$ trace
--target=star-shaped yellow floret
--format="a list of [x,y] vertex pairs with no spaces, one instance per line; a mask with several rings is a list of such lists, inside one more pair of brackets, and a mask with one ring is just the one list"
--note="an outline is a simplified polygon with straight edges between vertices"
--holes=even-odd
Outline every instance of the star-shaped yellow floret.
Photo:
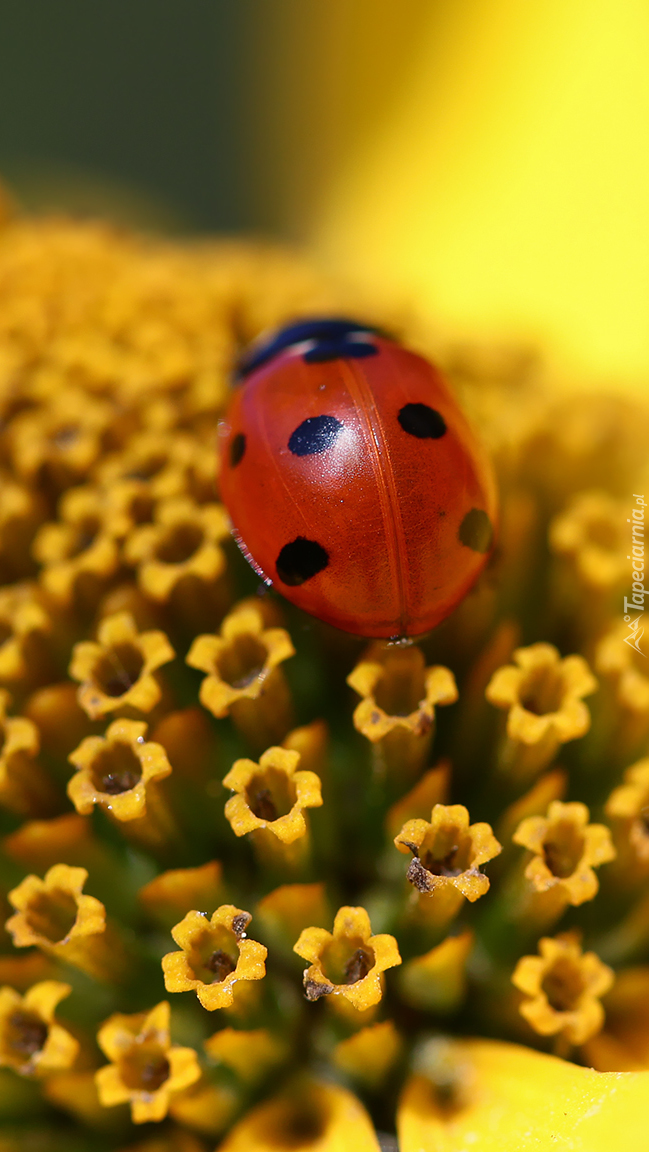
[[456,702],[458,694],[452,671],[442,666],[424,667],[424,656],[417,646],[400,649],[389,649],[378,645],[371,648],[367,655],[347,677],[347,683],[363,698],[354,711],[353,719],[355,727],[372,742],[377,742],[395,730],[402,729],[416,736],[428,735],[433,725],[436,705],[446,705]]
[[636,714],[649,716],[649,662],[643,650],[643,640],[644,628],[642,613],[638,610],[636,618],[627,623],[624,619],[616,620],[596,646],[594,664],[596,671],[613,684],[617,702],[625,709]]
[[573,655],[562,659],[555,646],[545,643],[537,643],[525,648],[518,648],[513,655],[515,664],[502,667],[495,672],[486,690],[487,700],[498,708],[507,709],[507,734],[512,739],[528,745],[539,743],[545,738],[550,738],[556,745],[583,736],[590,726],[590,713],[581,698],[596,691],[597,682],[591,673],[586,662],[581,656]]
[[613,588],[628,577],[628,541],[626,531],[626,512],[624,504],[606,492],[593,490],[577,494],[568,507],[551,522],[549,532],[549,544],[553,552],[569,557],[581,582],[588,587],[598,590]]
[[489,880],[478,868],[500,853],[501,847],[488,823],[469,824],[469,812],[463,805],[449,805],[436,804],[432,810],[430,822],[420,819],[408,820],[393,842],[404,855],[411,851],[413,859],[408,870],[408,879],[420,893],[427,894],[446,887],[452,887],[473,903],[489,889]]
[[57,1070],[69,1068],[75,1060],[79,1046],[75,1038],[55,1021],[54,1012],[60,1001],[71,993],[71,985],[53,980],[47,980],[34,984],[22,997],[14,989],[7,986],[0,988],[0,1065],[12,1068],[21,1075],[42,1075]]
[[260,609],[253,605],[243,604],[228,615],[222,624],[219,635],[199,635],[194,641],[186,659],[189,665],[207,673],[201,685],[199,695],[203,705],[217,717],[225,716],[237,701],[255,700],[270,687],[268,682],[281,663],[296,653],[289,635],[284,628],[266,626]]
[[166,990],[172,992],[195,990],[201,1004],[208,1010],[231,1007],[234,1001],[235,987],[240,981],[255,981],[264,978],[267,949],[261,944],[247,938],[246,931],[252,915],[231,905],[223,905],[214,912],[210,920],[203,912],[192,910],[172,930],[171,935],[181,950],[164,955],[162,962]]
[[88,873],[84,868],[58,864],[51,867],[42,880],[34,875],[27,876],[17,887],[10,892],[8,897],[16,912],[6,923],[6,929],[12,936],[16,947],[36,945],[46,950],[65,944],[75,938],[92,936],[105,930],[105,908],[99,900],[82,892]]
[[580,802],[565,803],[555,800],[548,806],[547,816],[531,816],[522,821],[513,835],[514,842],[525,847],[533,854],[525,870],[525,875],[537,892],[545,892],[553,888],[561,890],[569,904],[578,905],[593,898],[600,886],[594,868],[615,858],[615,851],[609,829],[603,825],[589,823],[589,809]]
[[225,813],[235,834],[239,836],[265,828],[284,844],[290,844],[305,835],[307,828],[304,810],[322,805],[320,778],[315,773],[298,769],[300,753],[273,746],[262,755],[258,764],[248,759],[237,760],[222,782],[236,793],[226,802]]
[[100,1028],[97,1038],[100,1047],[111,1063],[94,1074],[100,1101],[106,1107],[130,1102],[132,1119],[136,1123],[161,1120],[167,1115],[171,1096],[194,1083],[202,1074],[195,1049],[171,1045],[169,1030],[170,1005],[164,1000],[149,1012],[130,1015],[114,1014]]
[[312,927],[303,930],[294,948],[295,953],[311,963],[303,976],[306,998],[312,1001],[330,995],[342,997],[356,1009],[363,1011],[379,1003],[382,996],[382,972],[402,963],[395,938],[387,934],[372,935],[369,916],[365,908],[344,906],[339,909],[334,920],[333,934],[322,928]]
[[77,770],[68,783],[68,794],[80,814],[89,814],[96,804],[108,810],[119,820],[128,821],[142,817],[147,811],[147,787],[152,781],[166,778],[172,770],[164,748],[158,743],[145,741],[147,726],[145,722],[121,719],[113,722],[107,730],[105,737],[89,736],[68,757]]
[[98,641],[82,641],[75,645],[69,671],[72,678],[82,683],[77,693],[80,704],[92,719],[108,715],[113,712],[128,710],[136,713],[148,713],[161,699],[161,687],[155,675],[156,670],[173,659],[175,654],[164,632],[158,631],[139,632],[134,619],[129,612],[121,612],[105,618],[98,627]]
[[161,500],[155,511],[155,523],[134,529],[126,542],[124,550],[127,561],[137,567],[138,582],[143,592],[154,600],[165,601],[182,580],[190,577],[212,584],[225,570],[225,556],[220,544],[230,533],[230,523],[224,508],[217,504],[199,506],[184,496]]
[[525,994],[519,1010],[536,1032],[542,1035],[555,1035],[561,1032],[571,1044],[582,1044],[600,1030],[604,1021],[604,1010],[599,999],[613,985],[614,973],[594,952],[582,953],[578,938],[567,932],[554,938],[543,937],[539,942],[539,956],[523,956],[518,962],[512,978],[515,987]]

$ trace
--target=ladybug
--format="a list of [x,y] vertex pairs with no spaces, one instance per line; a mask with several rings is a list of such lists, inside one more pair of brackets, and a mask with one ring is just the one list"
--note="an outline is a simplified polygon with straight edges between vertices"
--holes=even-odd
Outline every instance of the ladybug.
[[236,541],[256,572],[298,607],[340,629],[368,637],[404,638],[428,632],[454,609],[483,570],[493,543],[496,506],[495,485],[489,463],[437,368],[377,330],[348,319],[314,319],[294,323],[253,346],[239,366],[240,381],[221,429],[223,440],[221,494],[232,519]]

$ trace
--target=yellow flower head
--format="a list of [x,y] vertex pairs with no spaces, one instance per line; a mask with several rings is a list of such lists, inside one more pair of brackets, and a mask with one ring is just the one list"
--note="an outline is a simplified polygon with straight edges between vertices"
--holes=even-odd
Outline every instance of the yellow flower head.
[[199,505],[214,504],[218,499],[218,484],[219,460],[215,438],[210,434],[205,438],[187,438],[179,443],[174,454],[173,470],[173,482],[180,494],[185,494]]
[[625,772],[623,784],[613,790],[606,803],[605,811],[609,819],[622,823],[627,829],[629,842],[636,856],[645,863],[649,863],[649,758],[644,758],[633,765]]
[[90,397],[81,389],[66,388],[52,392],[44,405],[35,410],[29,410],[20,415],[11,423],[10,446],[14,468],[18,474],[28,480],[43,480],[58,490],[76,483],[85,477],[100,454],[113,416],[112,406],[100,399]]
[[603,491],[591,491],[578,494],[566,510],[551,522],[549,534],[550,547],[555,553],[569,557],[581,582],[592,589],[607,590],[617,586],[628,578],[629,565],[627,557],[629,540],[626,531],[626,505]]
[[387,934],[372,935],[369,915],[363,907],[341,907],[335,916],[333,934],[322,928],[312,927],[303,930],[294,948],[295,953],[311,963],[303,977],[306,998],[312,1001],[330,995],[341,997],[358,1010],[365,1010],[379,1003],[382,996],[382,972],[402,963],[395,938]]
[[198,867],[171,869],[161,873],[139,890],[138,895],[139,902],[151,918],[157,921],[170,930],[182,916],[197,905],[208,906],[218,904],[222,886],[222,865],[217,861],[210,861]]
[[527,745],[533,745],[549,737],[556,745],[583,736],[590,726],[590,714],[582,699],[596,690],[597,682],[590,672],[587,663],[581,656],[573,655],[562,659],[554,646],[546,643],[537,643],[529,647],[517,649],[514,653],[515,665],[508,665],[497,670],[491,679],[486,691],[487,701],[499,708],[508,710],[507,733],[510,738]]
[[476,1134],[486,1150],[512,1149],[551,1148],[553,1144],[585,1152],[607,1152],[619,1144],[622,1135],[630,1148],[642,1148],[646,1131],[645,1107],[649,1073],[610,1077],[524,1046],[498,1041],[476,1040],[443,1042],[449,1054],[436,1060],[437,1067],[409,1078],[399,1102],[397,1128],[401,1152],[418,1152],[422,1149],[439,1148],[451,1152],[474,1145]]
[[464,806],[435,804],[430,822],[420,819],[408,820],[393,842],[403,854],[412,853],[413,858],[408,871],[408,879],[421,894],[429,894],[440,888],[453,887],[472,903],[489,890],[489,880],[478,868],[500,853],[502,847],[495,838],[489,823],[469,824],[469,812]]
[[358,1099],[346,1089],[337,1085],[298,1080],[279,1096],[256,1106],[236,1125],[220,1146],[219,1152],[277,1152],[299,1149],[316,1149],[320,1152],[345,1152],[352,1148],[357,1152],[380,1152],[378,1141],[368,1115]]
[[134,434],[121,451],[105,458],[96,469],[94,475],[103,488],[108,492],[121,483],[130,482],[139,485],[142,492],[148,491],[154,501],[180,496],[187,496],[199,503],[212,503],[216,497],[215,481],[217,469],[217,451],[214,443],[175,427],[177,413],[165,409],[163,414],[159,405],[141,414],[141,419],[154,425]]
[[155,674],[156,670],[173,659],[175,654],[165,634],[159,631],[138,632],[134,619],[129,613],[123,612],[105,618],[99,625],[97,642],[83,641],[75,645],[69,670],[72,678],[82,683],[78,693],[79,703],[93,720],[124,709],[140,713],[150,712],[161,699],[161,689]]
[[411,958],[400,971],[398,982],[402,998],[413,1007],[447,1015],[459,1007],[466,995],[466,965],[475,941],[474,935],[470,930],[454,935],[450,935],[427,953]]
[[[107,225],[7,217],[0,202],[0,676],[13,698],[0,698],[0,802],[10,809],[2,844],[6,876],[31,874],[9,894],[0,975],[0,1018],[0,1058],[21,1137],[46,1139],[39,1099],[68,1115],[69,1142],[129,1143],[123,1115],[130,1103],[135,1122],[168,1120],[139,1144],[186,1152],[221,1140],[221,1152],[293,1149],[374,1152],[396,1125],[401,1150],[578,1145],[593,1152],[645,1147],[649,1070],[649,1057],[647,998],[649,789],[645,760],[649,704],[641,619],[618,619],[646,538],[649,407],[627,399],[553,401],[537,349],[450,344],[396,312],[327,286],[293,257],[265,244],[144,239]],[[402,360],[429,345],[495,461],[502,508],[501,544],[485,576],[449,620],[416,643],[371,643],[309,621],[274,593],[254,595],[255,578],[236,554],[218,491],[218,448],[240,432],[253,442],[249,410],[225,409],[241,347],[268,329],[304,317],[343,315],[403,338]],[[63,963],[86,972],[70,993],[70,1019],[105,1019],[99,1038],[110,1062],[97,1073],[89,1036],[74,1066],[75,1044],[53,1016]],[[597,894],[596,866],[613,857],[610,833],[587,816],[610,793],[607,809],[618,854],[599,897],[579,916],[587,937],[550,939],[549,922]],[[188,1048],[171,1045],[167,1003],[144,1012],[149,976],[173,940],[160,968]],[[292,349],[293,365],[324,396],[333,367]],[[360,378],[389,363],[384,349],[374,362],[337,360],[336,372]],[[453,451],[454,434],[439,443],[408,441],[414,455]],[[452,1038],[482,1026],[501,1041]],[[364,1104],[337,1083],[341,1076],[359,1085]],[[616,983],[599,1001],[612,976],[594,953],[618,968]],[[321,476],[320,458],[290,464]],[[59,814],[66,781],[76,810]],[[222,1010],[213,1037],[205,1010]],[[19,1084],[11,1068],[43,1082]],[[533,1049],[554,1044],[561,1061]],[[474,481],[457,473],[469,499]],[[492,823],[469,823],[479,809]],[[604,1076],[576,1062],[621,1073]]]
[[167,992],[195,990],[201,1005],[210,1011],[220,1008],[231,1007],[234,1001],[235,987],[240,981],[255,981],[264,978],[267,949],[256,941],[247,939],[246,930],[252,918],[250,914],[231,905],[223,905],[215,911],[210,920],[203,912],[191,911],[172,930],[172,937],[182,951],[169,953],[163,957],[162,964]]
[[122,543],[127,536],[136,528],[151,521],[154,513],[156,501],[147,482],[134,479],[115,480],[103,493],[101,497],[104,523],[109,534]]
[[617,700],[622,707],[634,713],[649,715],[649,661],[640,647],[641,633],[636,647],[630,625],[623,620],[617,620],[597,645],[594,662],[595,668],[600,675],[613,683]]
[[301,931],[310,925],[328,923],[331,919],[331,911],[323,883],[307,884],[282,884],[261,899],[256,906],[255,914],[262,924],[264,935],[272,949],[285,954],[290,952]]
[[43,1075],[56,1071],[69,1068],[75,1060],[79,1046],[75,1038],[55,1021],[54,1012],[59,1002],[71,992],[71,986],[54,980],[47,980],[33,985],[22,997],[11,987],[0,987],[0,1065],[12,1068],[22,1076]]
[[356,708],[353,717],[355,727],[372,742],[379,741],[396,729],[404,729],[414,735],[422,736],[430,731],[434,722],[435,706],[454,703],[459,696],[453,675],[447,668],[440,666],[424,667],[424,655],[417,646],[391,649],[376,644],[347,678],[347,683],[363,698]]
[[603,825],[589,823],[589,809],[580,802],[563,803],[557,800],[549,804],[547,816],[532,816],[523,820],[513,835],[514,842],[528,849],[533,854],[525,870],[525,876],[539,893],[553,888],[561,889],[569,904],[578,905],[595,897],[599,887],[594,868],[615,858],[615,853],[609,829]]
[[33,670],[32,663],[42,654],[35,645],[52,629],[51,620],[40,599],[39,589],[35,585],[24,583],[0,588],[0,684],[12,684],[26,679]]
[[137,567],[138,582],[143,591],[154,600],[165,601],[182,581],[191,576],[210,585],[224,572],[225,558],[220,544],[229,535],[230,527],[227,514],[220,504],[197,505],[184,496],[161,501],[155,510],[155,522],[135,529],[126,541],[124,552],[128,562]]
[[526,997],[520,1005],[520,1012],[536,1032],[542,1035],[563,1034],[571,1044],[582,1044],[600,1030],[604,1021],[604,1012],[599,998],[613,985],[614,973],[594,952],[583,953],[577,937],[567,932],[554,938],[543,937],[539,942],[539,956],[524,956],[518,962],[511,981]]
[[130,1102],[132,1120],[136,1123],[161,1120],[166,1116],[172,1096],[195,1082],[201,1074],[196,1051],[171,1044],[169,1030],[169,1004],[165,1000],[148,1012],[125,1015],[118,1013],[110,1017],[100,1028],[97,1038],[100,1047],[111,1063],[94,1073],[100,1101],[106,1107]]
[[224,1064],[231,1068],[242,1081],[255,1084],[271,1069],[284,1061],[288,1053],[287,1046],[283,1040],[266,1029],[243,1030],[230,1028],[223,1028],[204,1042],[204,1047],[209,1056],[218,1063]]
[[145,815],[147,786],[151,781],[166,778],[172,770],[164,748],[155,742],[145,742],[147,723],[121,719],[110,724],[105,737],[88,736],[68,758],[78,770],[68,783],[68,794],[80,814],[89,814],[96,803],[107,809],[119,820],[132,820]]
[[98,464],[94,474],[96,479],[107,493],[117,484],[130,481],[139,485],[142,492],[149,492],[153,500],[185,494],[179,486],[175,462],[179,459],[184,460],[191,452],[194,447],[192,438],[180,433],[157,429],[140,431],[134,434],[122,450],[106,457]]
[[60,520],[42,525],[33,543],[33,554],[42,565],[41,582],[46,592],[58,602],[69,602],[77,591],[82,595],[101,587],[116,573],[120,563],[119,545],[106,520],[104,503],[100,492],[88,485],[65,492],[60,502]]
[[567,556],[572,562],[581,582],[589,588],[606,591],[624,582],[628,575],[628,535],[626,531],[626,507],[622,501],[614,499],[607,492],[580,492],[564,511],[550,523],[550,546],[553,552]]
[[66,857],[76,865],[83,859],[96,863],[110,859],[104,852],[101,843],[94,833],[90,821],[76,813],[68,812],[53,819],[28,821],[3,841],[3,850],[7,856],[25,868],[32,868],[44,873],[52,863]]
[[199,696],[204,706],[217,717],[225,716],[234,703],[244,700],[255,700],[268,689],[268,682],[274,672],[283,661],[294,655],[295,651],[289,635],[283,628],[266,628],[261,610],[252,604],[244,603],[229,614],[223,622],[219,635],[203,635],[195,638],[186,660],[189,665],[207,673],[201,685]]
[[40,743],[38,730],[33,722],[25,717],[7,717],[7,711],[11,698],[7,692],[0,690],[0,800],[6,807],[29,814],[29,805],[21,785],[21,775],[24,771],[26,762],[30,762],[39,750]]
[[605,1021],[602,1031],[593,1036],[584,1046],[583,1055],[586,1062],[601,1071],[607,1072],[649,1070],[649,966],[639,966],[622,969],[615,974],[615,982],[604,997]]
[[555,510],[565,504],[566,494],[576,494],[585,490],[610,489],[614,495],[626,495],[635,485],[639,469],[646,458],[646,446],[644,440],[644,422],[635,403],[628,397],[621,394],[592,393],[584,404],[584,395],[577,393],[557,395],[545,410],[534,415],[530,434],[518,446],[521,467],[526,480],[539,490]]
[[3,469],[0,473],[0,579],[7,584],[23,577],[31,570],[30,555],[30,547],[35,528],[43,517],[43,504],[39,493],[31,491],[29,487],[21,483],[17,483],[11,473],[5,473]]
[[403,1041],[392,1020],[386,1020],[360,1029],[349,1037],[339,1042],[334,1049],[333,1058],[335,1065],[354,1080],[375,1090],[384,1082],[403,1052]]
[[36,944],[48,952],[77,938],[103,933],[105,928],[105,908],[99,900],[82,892],[88,874],[85,868],[56,864],[49,869],[43,880],[34,875],[28,876],[7,895],[16,912],[7,922],[6,927],[18,948]]
[[222,782],[235,793],[225,805],[225,814],[235,834],[239,836],[265,828],[284,844],[291,844],[304,835],[307,829],[304,810],[322,805],[320,779],[315,773],[298,769],[300,753],[275,746],[263,753],[258,764],[250,760],[237,760]]
[[0,957],[0,982],[8,984],[14,989],[21,992],[26,992],[33,984],[47,979],[55,974],[54,963],[50,958],[39,952],[32,951],[18,955],[10,954]]

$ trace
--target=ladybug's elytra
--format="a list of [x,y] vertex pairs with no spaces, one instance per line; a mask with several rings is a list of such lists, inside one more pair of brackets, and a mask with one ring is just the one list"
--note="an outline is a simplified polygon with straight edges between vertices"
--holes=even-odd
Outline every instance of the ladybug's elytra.
[[240,366],[241,386],[236,389],[222,429],[224,447],[220,485],[240,547],[260,576],[305,611],[343,630],[370,637],[400,638],[426,633],[450,613],[474,583],[485,564],[492,545],[496,507],[495,485],[489,463],[438,370],[423,358],[367,326],[344,319],[315,319],[288,326],[251,350]]

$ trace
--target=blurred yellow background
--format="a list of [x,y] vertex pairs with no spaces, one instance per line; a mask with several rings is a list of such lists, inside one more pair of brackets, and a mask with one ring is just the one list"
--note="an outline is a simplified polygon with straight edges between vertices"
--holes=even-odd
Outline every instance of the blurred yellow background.
[[42,7],[36,22],[29,7],[0,0],[0,167],[28,205],[93,210],[173,229],[257,232],[305,244],[323,265],[395,298],[445,337],[530,341],[544,347],[554,376],[569,383],[649,389],[649,5],[643,0],[241,0],[115,0],[107,7],[66,0]]
[[403,87],[387,110],[345,159],[311,221],[312,242],[331,266],[403,294],[434,324],[460,336],[519,337],[541,343],[556,373],[577,383],[605,383],[649,389],[649,4],[644,0],[464,0],[432,7]]

